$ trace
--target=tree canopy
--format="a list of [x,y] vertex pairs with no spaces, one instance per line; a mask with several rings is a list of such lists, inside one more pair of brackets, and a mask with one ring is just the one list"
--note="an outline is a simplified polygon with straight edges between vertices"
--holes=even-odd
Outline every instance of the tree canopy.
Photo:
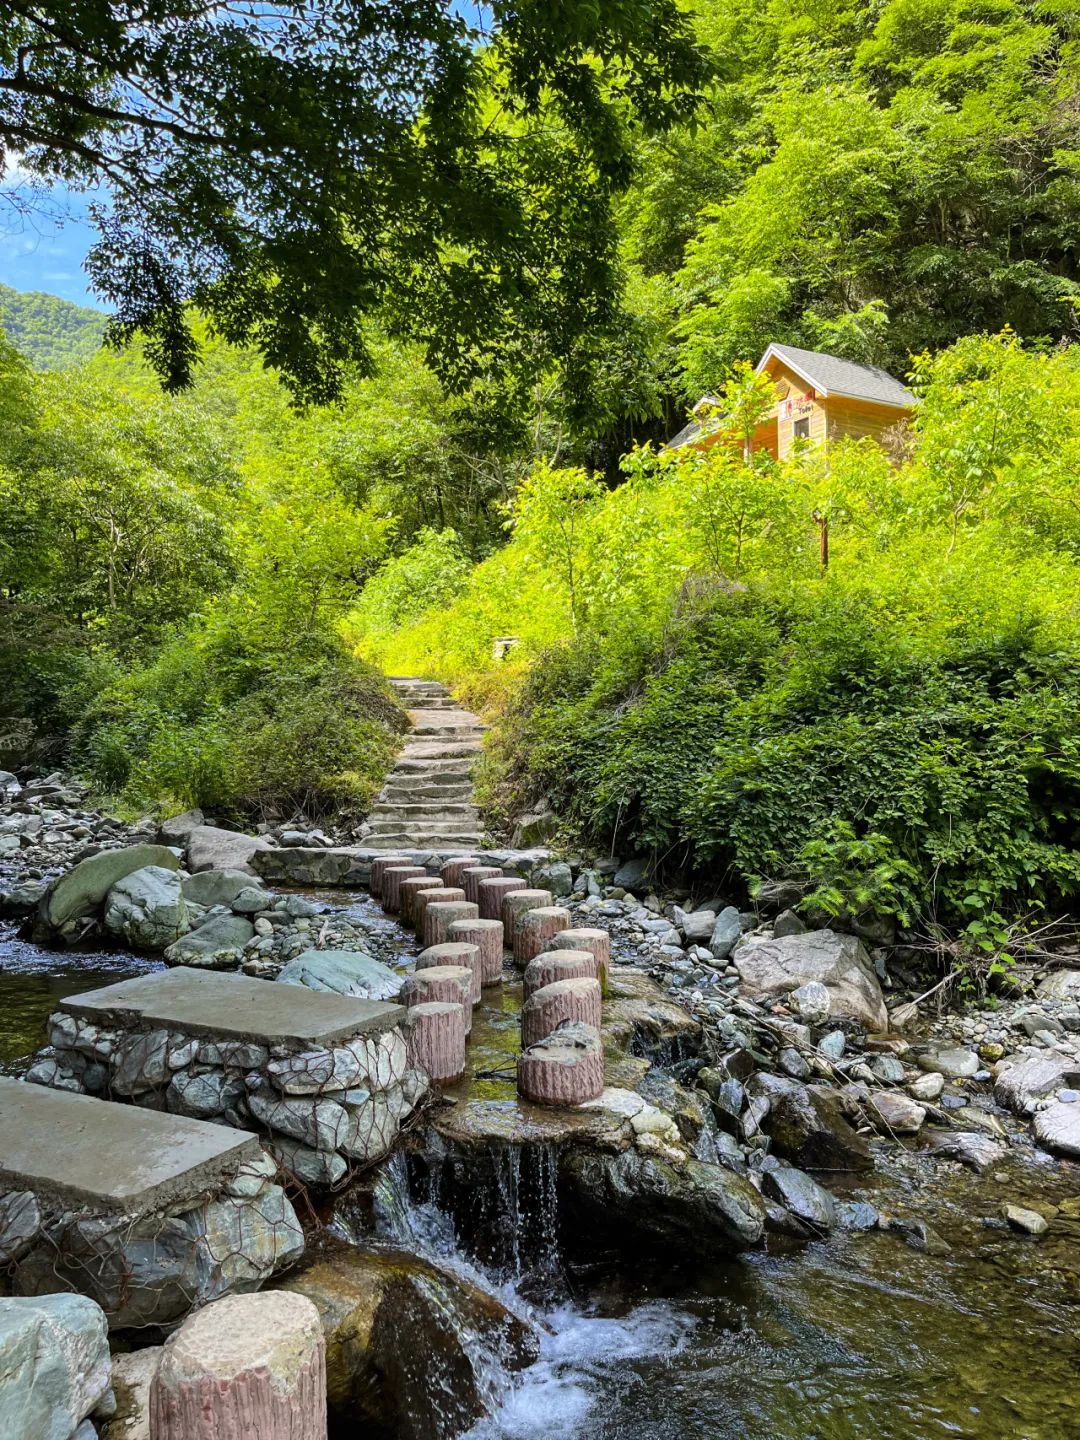
[[344,366],[371,367],[362,319],[378,308],[391,332],[420,339],[437,374],[459,388],[498,359],[533,373],[572,349],[574,339],[609,322],[618,277],[612,199],[629,182],[636,134],[657,133],[688,112],[706,65],[676,0],[608,0],[603,4],[553,6],[545,0],[495,0],[465,16],[444,0],[121,0],[106,6],[87,0],[10,0],[0,15],[0,164],[15,154],[38,176],[106,186],[111,201],[93,207],[100,234],[88,261],[95,288],[115,309],[111,337],[146,336],[148,357],[171,389],[188,385],[198,350],[189,319],[193,302],[230,342],[255,345],[300,397],[322,401],[340,394]]

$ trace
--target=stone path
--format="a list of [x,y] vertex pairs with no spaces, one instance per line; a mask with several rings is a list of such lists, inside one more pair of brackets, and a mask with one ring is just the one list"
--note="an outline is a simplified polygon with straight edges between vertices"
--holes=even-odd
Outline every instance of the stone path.
[[391,677],[391,683],[409,713],[413,728],[368,819],[367,843],[377,849],[475,847],[481,842],[481,824],[474,800],[472,774],[485,728],[475,714],[461,709],[443,684],[411,677]]

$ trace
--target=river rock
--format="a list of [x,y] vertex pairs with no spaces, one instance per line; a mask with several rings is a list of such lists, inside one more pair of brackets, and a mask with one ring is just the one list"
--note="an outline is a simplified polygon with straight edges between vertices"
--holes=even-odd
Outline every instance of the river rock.
[[[872,1167],[872,1157],[867,1143],[853,1128],[844,1116],[839,1098],[834,1094],[788,1082],[784,1089],[774,1088],[769,1098],[769,1110],[764,1126],[772,1141],[774,1152],[801,1168],[812,1170],[865,1170]],[[755,1075],[751,1082],[755,1094],[760,1093],[761,1075]]]
[[158,838],[160,843],[167,846],[185,847],[192,830],[204,826],[205,816],[201,809],[195,808],[164,820],[159,827]]
[[727,960],[742,936],[742,924],[739,911],[734,907],[728,906],[718,914],[707,946],[715,960]]
[[42,1218],[38,1202],[32,1191],[10,1191],[0,1197],[0,1267],[20,1258],[29,1248],[41,1228]]
[[68,1440],[107,1394],[112,1379],[106,1318],[99,1306],[83,1295],[50,1294],[39,1297],[0,1298],[0,1434],[7,1440]]
[[267,1148],[288,1174],[301,1184],[327,1188],[337,1185],[348,1173],[347,1161],[335,1153],[315,1150],[299,1142],[276,1135],[268,1144]]
[[647,859],[638,857],[630,859],[618,867],[613,879],[613,886],[627,891],[644,893],[647,888],[652,866]]
[[1034,1132],[1039,1143],[1056,1153],[1075,1159],[1080,1159],[1080,1104],[1060,1101],[1053,1102],[1035,1115]]
[[776,918],[773,924],[773,932],[774,938],[780,939],[788,936],[806,934],[808,927],[794,910],[788,909],[781,912]]
[[363,952],[309,950],[287,963],[277,977],[278,983],[306,986],[313,989],[366,998],[375,1001],[395,999],[401,990],[404,978]]
[[889,1054],[881,1054],[874,1057],[870,1062],[870,1070],[875,1078],[887,1084],[896,1084],[903,1081],[905,1072],[903,1064],[896,1056]]
[[149,1415],[150,1389],[163,1350],[163,1346],[149,1346],[140,1350],[115,1353],[112,1362],[112,1385],[116,1399],[116,1411],[109,1421],[103,1440],[151,1440]]
[[814,1026],[822,1026],[828,1021],[831,1011],[831,998],[826,985],[816,981],[811,981],[791,991],[788,998],[792,1011],[803,1024]]
[[39,915],[48,930],[59,931],[72,922],[94,914],[112,889],[129,874],[147,867],[157,867],[175,871],[179,868],[178,858],[172,850],[159,845],[141,844],[98,854],[81,861],[57,881],[42,898]]
[[250,875],[255,873],[251,862],[257,852],[271,848],[265,839],[210,826],[203,825],[193,828],[188,834],[186,851],[188,868],[193,874],[207,870],[222,870],[245,871]]
[[930,1049],[916,1057],[916,1064],[925,1071],[937,1073],[947,1078],[956,1079],[969,1078],[975,1075],[981,1066],[978,1057],[974,1051],[958,1047],[953,1048]]
[[750,996],[787,994],[815,981],[824,985],[829,993],[831,1016],[854,1019],[872,1033],[887,1030],[888,1018],[877,977],[863,944],[855,936],[835,934],[830,928],[781,938],[747,935],[736,948],[732,958],[741,978],[741,993]]
[[476,1358],[487,1355],[512,1372],[538,1359],[540,1342],[532,1327],[467,1279],[415,1255],[390,1248],[335,1247],[328,1257],[281,1282],[283,1290],[310,1298],[318,1311],[327,1342],[327,1387],[330,1415],[345,1434],[390,1433],[405,1440],[441,1440],[467,1430],[486,1413],[491,1397],[485,1383],[486,1371]]
[[1069,1063],[1061,1056],[1054,1054],[1029,1055],[1019,1058],[1000,1072],[995,1082],[994,1097],[999,1104],[1021,1115],[1031,1115],[1041,1100],[1066,1084],[1071,1075],[1080,1074],[1080,1062]]
[[109,892],[105,903],[104,922],[109,932],[123,937],[134,948],[149,950],[163,950],[177,940],[188,930],[189,922],[180,879],[174,870],[158,866],[146,866],[125,876]]
[[219,905],[230,906],[233,900],[244,890],[252,885],[252,877],[249,872],[234,870],[207,870],[188,876],[182,882],[182,889],[186,900],[208,908]]
[[870,1116],[877,1129],[887,1134],[913,1134],[919,1131],[926,1116],[927,1111],[908,1096],[898,1092],[884,1091],[872,1096],[869,1105]]
[[949,1132],[932,1129],[924,1135],[925,1148],[938,1157],[956,1161],[980,1173],[1003,1160],[1007,1152],[1005,1146],[983,1133],[968,1131]]
[[255,930],[251,922],[243,916],[229,914],[215,916],[177,940],[166,949],[163,957],[167,964],[210,969],[234,969],[241,963],[245,946],[254,938]]
[[932,1102],[940,1097],[944,1088],[944,1076],[937,1072],[927,1072],[910,1081],[907,1087],[908,1091],[914,1099],[924,1102]]
[[779,1166],[762,1175],[762,1187],[765,1194],[778,1201],[802,1223],[822,1232],[828,1232],[837,1227],[838,1219],[835,1202],[831,1194],[808,1175],[795,1168]]
[[757,1191],[747,1180],[722,1166],[689,1160],[680,1170],[664,1159],[631,1149],[617,1155],[574,1148],[564,1154],[559,1164],[577,1203],[591,1218],[605,1242],[654,1245],[681,1255],[725,1255],[757,1244],[764,1234],[765,1205]]
[[1048,1228],[1048,1223],[1045,1218],[1036,1211],[1014,1204],[1007,1203],[1002,1206],[1002,1214],[1006,1221],[1015,1229],[1031,1235],[1042,1235]]
[[1035,993],[1040,1001],[1071,1001],[1080,1000],[1080,969],[1062,969],[1055,972],[1040,982]]
[[245,1086],[240,1078],[213,1071],[199,1075],[182,1071],[172,1077],[166,1095],[166,1106],[169,1111],[199,1119],[212,1119],[225,1115],[228,1110],[238,1114],[237,1107],[246,1095]]
[[249,1093],[248,1102],[253,1116],[268,1127],[317,1150],[336,1151],[348,1133],[349,1119],[343,1105],[329,1098],[282,1097],[268,1090],[256,1090]]
[[687,912],[676,906],[673,918],[687,945],[693,944],[706,945],[712,937],[717,918],[715,910],[709,909]]

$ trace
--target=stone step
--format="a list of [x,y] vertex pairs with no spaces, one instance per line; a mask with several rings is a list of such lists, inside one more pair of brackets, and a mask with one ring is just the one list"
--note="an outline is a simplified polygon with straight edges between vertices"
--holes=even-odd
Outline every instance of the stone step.
[[437,849],[452,847],[471,849],[479,846],[482,838],[478,831],[429,830],[422,827],[412,827],[391,834],[385,833],[370,837],[373,848],[388,848]]
[[413,802],[402,800],[393,800],[378,804],[371,813],[371,817],[388,817],[398,819],[430,819],[437,820],[442,816],[455,819],[466,818],[475,820],[478,816],[477,807],[469,803],[455,802],[432,805],[423,801]]
[[457,793],[472,794],[471,774],[466,766],[458,770],[427,772],[391,772],[384,784],[382,793],[387,796],[398,794],[428,794],[451,801]]
[[400,751],[394,766],[395,770],[417,770],[429,768],[453,768],[441,766],[428,766],[426,762],[461,760],[474,762],[482,749],[480,741],[429,741],[410,742]]
[[386,787],[377,799],[374,808],[377,812],[396,805],[421,805],[433,810],[445,804],[473,804],[473,786],[467,781],[462,781],[452,787],[434,787],[422,785],[412,785],[400,787]]

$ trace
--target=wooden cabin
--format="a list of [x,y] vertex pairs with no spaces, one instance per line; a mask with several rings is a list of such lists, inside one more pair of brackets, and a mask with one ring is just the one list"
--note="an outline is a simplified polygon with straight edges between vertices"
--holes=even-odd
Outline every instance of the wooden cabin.
[[[775,408],[759,426],[751,442],[750,450],[765,450],[779,461],[787,458],[799,442],[817,447],[845,438],[871,438],[880,442],[886,431],[913,413],[917,398],[898,380],[880,367],[862,365],[821,352],[813,352],[786,345],[771,344],[755,368],[773,381],[776,394]],[[719,400],[707,395],[694,408],[695,418],[667,444],[670,450],[686,445],[706,446],[718,440],[721,423],[715,416]]]

